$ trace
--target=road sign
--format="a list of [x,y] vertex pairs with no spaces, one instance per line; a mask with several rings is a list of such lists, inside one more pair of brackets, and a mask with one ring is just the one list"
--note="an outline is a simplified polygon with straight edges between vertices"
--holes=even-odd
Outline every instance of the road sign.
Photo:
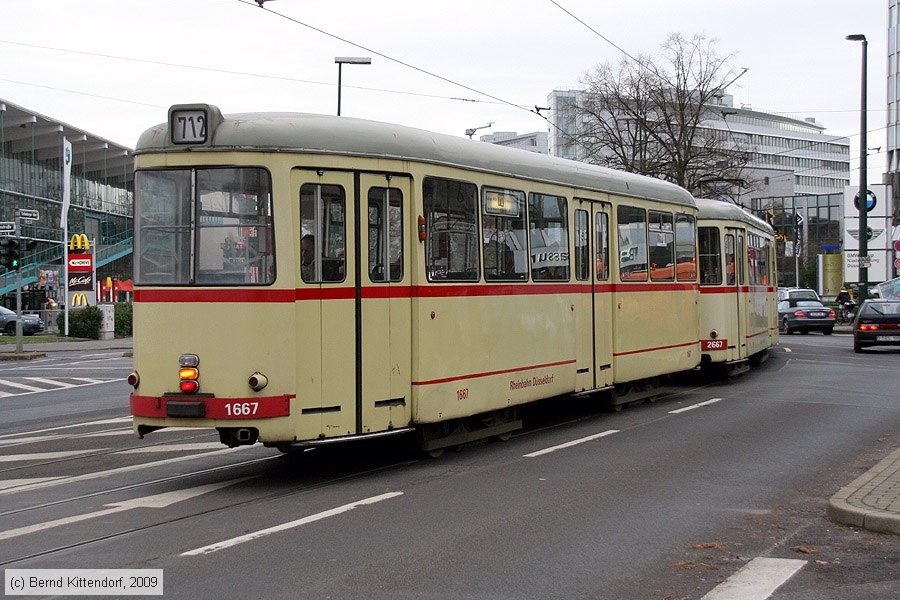
[[16,209],[16,216],[23,219],[30,220],[35,220],[39,219],[39,211],[32,209]]
[[804,217],[799,213],[795,213],[795,223],[797,226],[801,225],[804,221]]
[[0,222],[0,233],[4,233],[13,234],[16,232],[16,226],[15,222]]
[[895,251],[900,252],[900,240],[898,240],[893,242],[893,247]]

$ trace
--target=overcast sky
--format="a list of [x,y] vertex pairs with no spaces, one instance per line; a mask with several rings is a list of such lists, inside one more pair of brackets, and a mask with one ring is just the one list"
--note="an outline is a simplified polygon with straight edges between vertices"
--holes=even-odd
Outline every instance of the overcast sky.
[[[879,182],[885,166],[887,0],[637,0],[630,2],[610,0],[269,0],[263,10],[250,0],[3,0],[0,10],[0,98],[132,148],[143,130],[165,120],[168,105],[200,101],[215,104],[224,112],[289,111],[335,114],[337,101],[337,56],[369,56],[372,65],[343,67],[342,115],[402,124],[462,136],[467,128],[494,125],[477,133],[547,130],[547,122],[521,107],[545,106],[552,89],[577,87],[584,74],[601,62],[618,61],[622,53],[604,37],[630,54],[655,53],[669,33],[702,34],[717,40],[720,55],[735,54],[731,66],[750,69],[731,89],[736,104],[801,118],[813,117],[826,126],[828,134],[851,136],[851,179],[858,178],[861,44],[844,40],[846,34],[861,33],[868,37],[868,145],[882,150],[869,156],[870,182]],[[562,10],[560,5],[583,21],[596,33]]]

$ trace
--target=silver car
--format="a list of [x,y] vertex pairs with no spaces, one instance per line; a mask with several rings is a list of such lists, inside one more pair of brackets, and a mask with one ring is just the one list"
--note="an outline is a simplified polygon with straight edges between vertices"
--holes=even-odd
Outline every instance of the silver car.
[[[8,335],[16,335],[16,323],[17,317],[16,312],[4,307],[0,306],[0,330]],[[31,314],[22,314],[22,330],[24,335],[32,335],[41,331],[45,328],[39,315]]]

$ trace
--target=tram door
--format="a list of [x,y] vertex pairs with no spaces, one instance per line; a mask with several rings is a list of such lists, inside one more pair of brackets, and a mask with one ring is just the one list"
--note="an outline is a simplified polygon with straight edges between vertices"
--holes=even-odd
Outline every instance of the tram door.
[[304,418],[304,437],[339,436],[376,432],[408,426],[411,414],[410,399],[411,336],[408,233],[405,229],[405,202],[409,202],[410,185],[409,178],[336,171],[294,169],[291,186],[300,201],[300,275],[297,292],[297,359],[298,398]]
[[395,175],[361,174],[359,180],[360,253],[358,257],[361,312],[361,347],[360,434],[406,427],[411,419],[411,358],[410,231],[406,224],[410,222],[409,210],[411,182],[409,178]]
[[356,224],[352,216],[354,211],[355,181],[352,173],[322,170],[293,169],[291,177],[292,195],[299,203],[300,222],[296,225],[295,235],[300,238],[297,249],[297,276],[296,307],[297,399],[301,409],[300,437],[314,439],[321,436],[334,437],[354,434],[357,430],[356,387],[356,349],[354,257],[356,253]]
[[745,279],[746,266],[748,258],[744,245],[744,238],[742,233],[739,229],[726,228],[726,253],[728,249],[729,239],[735,254],[735,284],[737,288],[736,299],[737,306],[735,307],[736,313],[737,334],[735,342],[735,358],[745,358],[747,354],[747,334],[749,322],[748,296]]
[[591,243],[592,251],[591,270],[593,311],[594,387],[601,388],[612,385],[614,380],[612,353],[613,345],[613,304],[614,296],[610,278],[610,228],[612,222],[610,218],[610,204],[594,202],[591,209]]

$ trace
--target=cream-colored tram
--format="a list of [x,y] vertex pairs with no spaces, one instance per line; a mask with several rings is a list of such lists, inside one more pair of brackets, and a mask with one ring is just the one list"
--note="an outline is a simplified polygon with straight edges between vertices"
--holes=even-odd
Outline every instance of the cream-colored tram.
[[433,452],[479,437],[505,437],[521,426],[516,407],[540,399],[616,388],[625,399],[664,375],[697,367],[700,360],[695,201],[684,189],[657,180],[459,138],[375,122],[307,114],[245,114],[224,116],[212,105],[181,105],[170,108],[168,122],[144,132],[135,151],[135,340],[131,406],[137,436],[165,427],[215,428],[228,446],[259,442],[282,449],[415,431],[423,449]]
[[730,203],[706,199],[697,199],[700,285],[701,297],[701,342],[704,365],[719,366],[732,375],[746,370],[749,366],[766,358],[768,349],[776,345],[778,340],[774,230],[769,224]]

